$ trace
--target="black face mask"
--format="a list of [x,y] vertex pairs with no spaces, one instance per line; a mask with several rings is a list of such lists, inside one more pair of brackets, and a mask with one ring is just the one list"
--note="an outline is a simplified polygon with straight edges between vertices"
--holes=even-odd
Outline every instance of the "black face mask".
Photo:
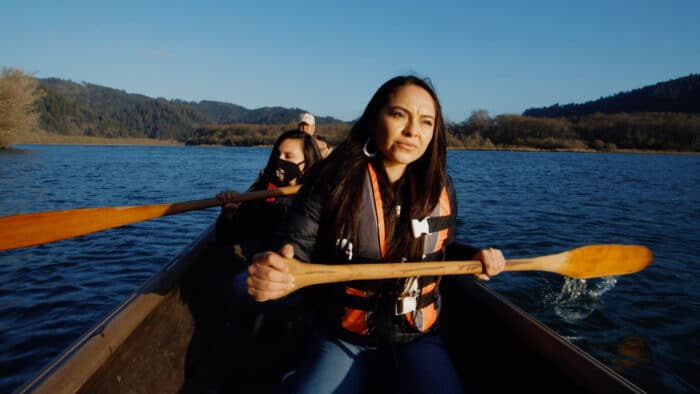
[[304,161],[297,164],[289,161],[284,160],[280,158],[276,158],[276,161],[274,162],[272,167],[273,171],[270,175],[270,181],[274,184],[278,186],[283,186],[288,185],[290,181],[298,177],[301,173],[299,165],[304,163]]

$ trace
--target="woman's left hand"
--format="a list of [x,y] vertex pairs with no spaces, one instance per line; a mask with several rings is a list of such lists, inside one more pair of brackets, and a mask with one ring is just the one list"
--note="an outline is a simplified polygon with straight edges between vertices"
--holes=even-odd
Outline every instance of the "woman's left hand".
[[478,252],[473,258],[482,262],[483,268],[483,273],[474,275],[481,280],[488,281],[491,277],[496,275],[505,269],[505,258],[501,250],[493,248],[486,248]]

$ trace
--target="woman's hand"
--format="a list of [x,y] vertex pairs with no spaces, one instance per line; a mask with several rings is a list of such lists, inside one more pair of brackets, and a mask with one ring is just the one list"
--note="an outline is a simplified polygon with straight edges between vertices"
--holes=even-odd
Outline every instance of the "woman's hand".
[[290,258],[294,256],[294,251],[292,246],[288,244],[280,249],[279,254],[269,251],[256,254],[253,258],[253,262],[248,269],[248,277],[247,282],[248,292],[253,299],[260,302],[277,299],[287,294],[289,290],[294,288],[294,278],[289,272],[289,267],[283,257]]
[[235,217],[240,206],[240,202],[237,201],[238,197],[238,193],[235,191],[224,191],[217,194],[216,198],[220,200],[222,206],[223,212],[227,219],[230,221]]
[[488,281],[491,277],[496,275],[505,269],[505,258],[501,251],[501,250],[493,248],[486,248],[478,252],[473,258],[473,259],[481,261],[483,266],[483,273],[474,275],[481,280]]

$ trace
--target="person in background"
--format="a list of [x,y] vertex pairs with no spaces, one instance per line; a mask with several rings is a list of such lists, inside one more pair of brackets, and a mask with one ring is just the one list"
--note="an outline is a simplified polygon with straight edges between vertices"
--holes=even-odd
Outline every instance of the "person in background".
[[[451,179],[446,172],[446,130],[439,101],[429,81],[412,76],[401,76],[389,80],[378,89],[346,139],[315,169],[313,178],[303,186],[278,234],[278,247],[255,255],[248,269],[248,293],[259,302],[280,299],[284,291],[293,287],[294,280],[283,257],[295,257],[301,261],[342,264],[368,262],[431,261],[446,259],[474,259],[482,262],[484,270],[478,277],[484,280],[501,272],[505,266],[505,258],[500,250],[491,248],[481,249],[455,244],[457,205]],[[310,344],[307,356],[285,387],[292,392],[361,392],[385,370],[384,364],[389,363],[391,374],[388,378],[397,392],[462,393],[461,383],[437,330],[441,307],[440,282],[439,277],[413,277],[409,278],[348,282],[311,287],[316,291],[308,294],[317,312],[318,330]]]
[[321,156],[325,159],[332,152],[333,148],[330,142],[325,137],[316,135],[315,137],[314,135],[315,141],[319,149]]
[[308,133],[314,137],[314,140],[319,150],[319,152],[324,159],[330,154],[333,148],[328,139],[322,136],[315,135],[315,117],[307,112],[300,115],[300,119],[298,125],[298,129]]
[[303,131],[313,136],[315,132],[315,116],[307,112],[306,112],[301,114],[299,119],[298,126],[298,130]]
[[[286,215],[288,206],[292,200],[292,196],[274,198],[263,200],[256,200],[243,203],[236,203],[237,191],[225,191],[216,195],[222,201],[222,210],[216,222],[215,233],[217,242],[230,245],[239,243],[243,253],[248,259],[261,248],[265,241],[269,239],[270,229],[282,221]],[[297,130],[290,130],[281,134],[274,144],[266,166],[248,191],[269,190],[284,186],[294,185],[302,183],[312,167],[322,159],[311,136],[304,132]]]

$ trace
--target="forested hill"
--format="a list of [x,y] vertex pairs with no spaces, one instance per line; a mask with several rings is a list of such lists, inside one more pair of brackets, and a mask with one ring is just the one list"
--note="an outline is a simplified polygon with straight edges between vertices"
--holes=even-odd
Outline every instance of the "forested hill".
[[[193,131],[202,125],[242,123],[255,124],[282,124],[295,122],[303,110],[298,108],[267,107],[255,109],[248,109],[235,104],[212,101],[189,102],[180,100],[169,100],[162,98],[154,98],[88,83],[79,83],[55,78],[39,79],[40,86],[46,93],[40,104],[40,117],[41,127],[46,131],[64,134],[116,137],[140,137],[183,140],[192,135]],[[317,117],[317,123],[341,122],[330,117]]]
[[527,109],[523,114],[525,116],[554,118],[563,117],[572,118],[598,113],[610,114],[618,113],[662,112],[671,113],[700,113],[700,74],[692,74],[688,76],[663,82],[626,92],[619,93],[611,96],[580,104],[554,105],[548,107]]
[[[557,150],[598,150],[613,151],[621,149],[664,150],[700,152],[700,73],[585,103],[529,109],[522,115],[499,115],[491,119],[486,111],[474,111],[466,121],[447,125],[449,146],[483,149],[503,149],[526,148]],[[268,107],[250,110],[235,104],[211,101],[192,102],[154,98],[97,85],[50,78],[38,80],[45,94],[40,103],[40,126],[46,131],[65,134],[114,137],[143,137],[159,139],[175,139],[190,144],[251,145],[272,144],[282,130],[295,124],[302,109],[294,108]],[[337,145],[346,135],[351,125],[329,117],[317,117],[318,131]]]
[[638,150],[700,152],[700,74],[692,74],[686,77],[663,82],[581,104],[555,105],[549,107],[528,109],[521,115],[499,115],[491,120],[486,111],[474,111],[469,119],[452,127],[453,134],[463,145],[485,148],[512,148],[526,147],[550,150],[594,150],[599,151]]

